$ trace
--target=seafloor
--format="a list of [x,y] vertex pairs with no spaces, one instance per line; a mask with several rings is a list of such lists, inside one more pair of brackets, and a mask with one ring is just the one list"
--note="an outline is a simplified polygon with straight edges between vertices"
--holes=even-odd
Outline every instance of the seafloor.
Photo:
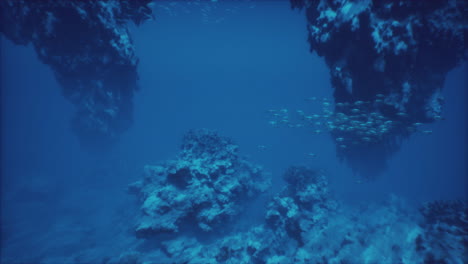
[[[106,175],[105,181],[96,177],[93,186],[81,185],[79,173],[86,174],[86,169],[70,167],[59,180],[76,183],[76,190],[65,195],[52,178],[48,181],[37,171],[27,171],[28,163],[14,165],[28,173],[2,178],[2,184],[18,187],[14,191],[2,189],[2,214],[9,213],[8,217],[2,216],[1,263],[88,263],[103,264],[200,263],[309,264],[468,264],[468,201],[464,200],[436,200],[417,205],[407,204],[401,196],[391,195],[384,202],[370,201],[356,205],[334,195],[329,174],[324,169],[292,164],[279,175],[270,175],[258,164],[242,155],[236,142],[213,130],[195,129],[186,132],[177,153],[157,163],[150,162],[138,170],[143,172],[141,179],[129,184],[126,190],[107,190],[112,180],[122,180],[116,168],[107,168],[95,175]],[[387,169],[388,160],[399,151],[403,141],[416,134],[432,135],[432,130],[420,129],[425,125],[443,120],[444,97],[442,91],[447,74],[467,60],[467,1],[403,1],[289,0],[290,8],[303,11],[309,49],[324,61],[329,71],[334,98],[321,100],[322,112],[312,113],[284,108],[268,110],[268,124],[275,128],[309,128],[313,133],[331,136],[337,157],[362,178],[359,184],[373,181]],[[0,33],[16,45],[32,45],[40,62],[50,68],[64,97],[75,110],[70,129],[87,153],[108,153],[134,126],[134,96],[139,89],[139,61],[128,22],[139,25],[153,18],[154,3],[174,7],[185,4],[212,11],[217,1],[152,1],[148,0],[50,1],[0,0]],[[16,154],[18,145],[6,150],[2,148],[2,155]],[[306,100],[318,103],[316,96]],[[14,142],[29,142],[22,138]],[[307,153],[312,159],[317,153]]]

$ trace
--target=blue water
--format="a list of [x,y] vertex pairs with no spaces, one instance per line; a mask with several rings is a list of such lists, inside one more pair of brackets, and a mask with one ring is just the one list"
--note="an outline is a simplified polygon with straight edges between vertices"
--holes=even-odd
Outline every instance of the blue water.
[[[415,205],[431,200],[467,198],[468,191],[467,150],[467,92],[466,63],[447,74],[443,92],[445,99],[444,120],[425,126],[433,131],[432,135],[415,134],[403,143],[400,150],[389,160],[388,169],[374,181],[358,184],[352,170],[337,159],[333,139],[326,133],[314,135],[305,129],[275,128],[269,126],[265,110],[282,108],[310,110],[314,107],[303,99],[313,96],[333,99],[328,70],[322,58],[309,52],[305,16],[299,12],[290,10],[288,1],[277,1],[254,4],[232,4],[209,13],[209,20],[204,20],[202,11],[194,7],[187,12],[173,7],[171,12],[156,9],[156,20],[131,29],[139,63],[140,87],[134,98],[134,124],[109,151],[93,152],[82,148],[69,126],[74,107],[61,96],[61,89],[50,69],[39,61],[31,46],[18,46],[1,36],[1,94],[2,254],[11,256],[25,251],[34,256],[69,255],[92,247],[96,255],[105,255],[131,240],[132,215],[138,211],[133,198],[125,192],[127,185],[141,178],[143,166],[172,158],[177,154],[183,135],[192,128],[206,128],[218,131],[220,135],[232,138],[251,162],[260,164],[271,174],[274,191],[282,187],[281,175],[288,166],[297,164],[326,170],[333,194],[348,204],[359,204],[382,201],[395,194]],[[308,156],[312,151],[317,157]],[[122,241],[115,238],[119,233]]]

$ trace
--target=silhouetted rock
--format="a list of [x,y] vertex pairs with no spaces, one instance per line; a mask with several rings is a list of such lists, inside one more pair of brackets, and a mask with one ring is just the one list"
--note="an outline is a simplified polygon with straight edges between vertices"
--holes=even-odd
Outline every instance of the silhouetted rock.
[[78,108],[71,125],[82,143],[90,147],[106,147],[132,124],[132,98],[137,86],[138,75],[137,71],[138,59],[134,52],[134,47],[127,26],[129,21],[139,24],[151,17],[150,0],[134,1],[127,0],[73,1],[51,1],[4,0],[0,2],[0,32],[17,44],[24,45],[32,43],[40,60],[51,67],[62,88],[62,94]]
[[[356,1],[334,0],[315,1],[309,0],[291,0],[292,7],[306,10],[309,47],[325,60],[330,71],[336,107],[335,111],[349,115],[364,113],[356,121],[367,121],[372,113],[380,115],[394,123],[385,129],[385,137],[377,137],[382,131],[376,131],[367,135],[356,129],[333,129],[332,134],[334,138],[346,138],[358,143],[340,147],[341,143],[336,144],[339,156],[345,159],[353,169],[368,177],[373,177],[385,168],[387,157],[398,150],[401,139],[408,137],[415,130],[409,126],[415,123],[424,123],[440,120],[444,101],[441,91],[447,73],[467,58],[467,46],[464,41],[468,33],[468,21],[466,17],[468,2],[464,1],[372,1]],[[364,109],[355,108],[356,102],[364,102]],[[369,167],[369,163],[378,164]],[[371,161],[365,162],[367,156]]]

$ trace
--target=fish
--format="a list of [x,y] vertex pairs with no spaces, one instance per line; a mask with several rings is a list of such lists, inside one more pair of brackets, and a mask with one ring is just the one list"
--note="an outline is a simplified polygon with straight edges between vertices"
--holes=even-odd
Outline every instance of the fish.
[[360,179],[356,179],[355,182],[357,184],[363,184],[364,182],[364,181]]

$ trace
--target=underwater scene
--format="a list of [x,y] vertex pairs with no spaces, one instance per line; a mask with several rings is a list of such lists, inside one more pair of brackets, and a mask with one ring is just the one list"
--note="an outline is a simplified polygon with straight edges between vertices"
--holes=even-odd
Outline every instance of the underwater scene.
[[1,226],[0,263],[9,264],[251,264],[468,264],[468,68],[468,1],[458,0],[269,0],[93,0],[0,0],[1,166],[0,218]]

